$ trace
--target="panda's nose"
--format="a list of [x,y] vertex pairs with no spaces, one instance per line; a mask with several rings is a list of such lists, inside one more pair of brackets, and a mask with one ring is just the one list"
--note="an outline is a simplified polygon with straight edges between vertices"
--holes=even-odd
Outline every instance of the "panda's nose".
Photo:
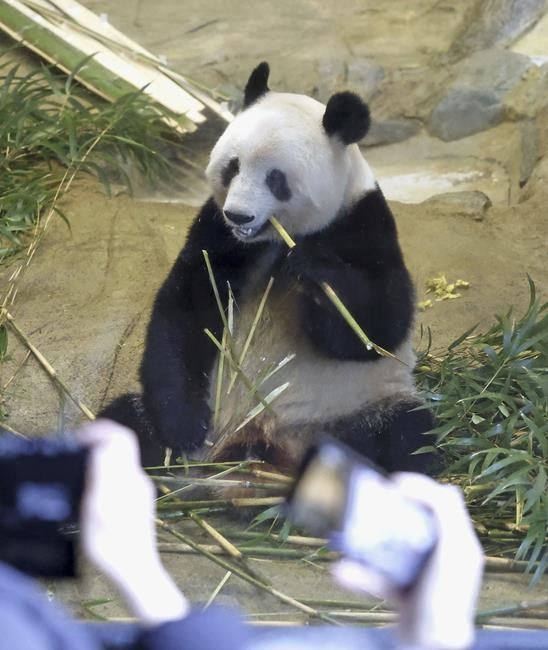
[[252,215],[246,215],[241,213],[237,213],[225,210],[224,213],[225,217],[230,221],[238,225],[242,225],[253,221],[255,217]]

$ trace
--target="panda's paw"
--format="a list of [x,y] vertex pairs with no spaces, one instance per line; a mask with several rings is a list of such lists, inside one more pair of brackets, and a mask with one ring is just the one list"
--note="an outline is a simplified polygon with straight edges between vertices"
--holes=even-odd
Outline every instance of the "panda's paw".
[[186,452],[199,448],[203,445],[208,431],[211,416],[211,412],[209,407],[204,401],[197,404],[186,405],[176,415],[169,418],[158,433],[162,443],[166,446]]
[[324,282],[329,282],[334,274],[344,266],[339,257],[326,248],[322,246],[302,242],[290,250],[286,259],[286,269],[289,276],[300,282],[317,286]]

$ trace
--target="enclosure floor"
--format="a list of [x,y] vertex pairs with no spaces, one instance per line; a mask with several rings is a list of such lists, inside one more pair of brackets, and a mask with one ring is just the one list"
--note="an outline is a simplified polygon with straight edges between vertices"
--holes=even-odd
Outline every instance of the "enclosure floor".
[[[407,263],[415,279],[419,301],[425,299],[425,280],[443,272],[451,282],[460,277],[471,284],[460,299],[439,303],[416,317],[417,340],[421,325],[431,327],[435,348],[441,348],[477,321],[485,325],[511,304],[522,311],[528,299],[526,272],[530,274],[544,298],[548,297],[546,205],[548,201],[546,153],[548,118],[546,111],[536,118],[535,155],[518,124],[510,122],[454,142],[441,142],[421,128],[406,141],[369,148],[365,153],[392,202]],[[400,74],[401,88],[393,81],[384,94],[374,96],[372,107],[384,119],[406,119],[405,115],[424,117],[425,84],[448,84],[444,66],[437,57],[447,50],[462,26],[472,0],[452,3],[418,0],[403,3],[320,0],[250,3],[246,0],[128,1],[88,0],[84,3],[96,12],[107,12],[112,23],[198,80],[231,93],[242,87],[251,68],[265,58],[272,66],[271,86],[281,90],[330,92],[337,83],[339,61],[371,56],[390,75]],[[72,231],[59,220],[53,222],[22,280],[12,312],[16,320],[77,396],[95,412],[113,396],[138,387],[137,372],[151,300],[183,243],[205,189],[200,182],[179,198],[183,203],[151,202],[120,195],[109,199],[95,182],[81,180],[62,201]],[[11,426],[26,433],[46,432],[58,426],[59,400],[49,380],[33,362],[28,360],[11,385],[8,404]],[[332,585],[325,565],[267,560],[255,564],[280,589],[297,598],[354,598]],[[164,561],[191,600],[205,601],[225,573],[202,557],[168,555]],[[488,574],[483,587],[480,608],[501,606],[548,593],[548,578],[532,591],[527,591],[528,577],[514,574]],[[55,597],[72,605],[81,614],[81,602],[113,597],[113,601],[95,609],[103,616],[122,616],[125,609],[101,576],[89,571],[81,583],[56,586]],[[216,600],[252,613],[288,611],[287,607],[232,578]],[[494,204],[484,215],[469,206],[466,196],[457,204],[425,199],[449,191],[482,190]],[[9,359],[2,369],[5,382],[24,359],[26,350],[12,339]],[[200,165],[205,163],[212,132],[197,137],[192,145]],[[523,190],[519,183],[526,153],[539,161]],[[5,286],[21,257],[0,268],[0,286]],[[538,56],[539,38],[530,37],[518,50]],[[80,413],[68,403],[64,414],[69,427],[79,421]],[[413,70],[431,68],[433,76],[413,77]]]

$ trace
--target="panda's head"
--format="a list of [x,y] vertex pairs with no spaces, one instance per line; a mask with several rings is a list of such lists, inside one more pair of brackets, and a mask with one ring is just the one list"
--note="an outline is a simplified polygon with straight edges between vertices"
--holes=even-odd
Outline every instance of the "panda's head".
[[222,210],[226,221],[238,239],[249,242],[278,239],[278,235],[269,224],[269,217],[274,214],[291,235],[307,235],[321,230],[361,196],[375,188],[375,180],[356,143],[365,136],[370,124],[369,108],[357,95],[347,92],[333,94],[326,106],[307,96],[269,91],[268,84],[269,64],[261,63],[251,74],[245,90],[244,109],[229,125],[212,150],[206,173],[215,201]]

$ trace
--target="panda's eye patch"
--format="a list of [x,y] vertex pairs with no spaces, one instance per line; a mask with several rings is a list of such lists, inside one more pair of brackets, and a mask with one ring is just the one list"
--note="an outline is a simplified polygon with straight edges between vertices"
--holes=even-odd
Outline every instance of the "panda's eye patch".
[[228,187],[231,182],[235,176],[240,172],[239,158],[232,158],[229,162],[223,169],[221,173],[221,177],[222,183],[224,187]]
[[286,175],[281,170],[274,168],[268,172],[266,179],[266,183],[274,197],[280,201],[289,201],[291,197],[291,191],[288,185]]

